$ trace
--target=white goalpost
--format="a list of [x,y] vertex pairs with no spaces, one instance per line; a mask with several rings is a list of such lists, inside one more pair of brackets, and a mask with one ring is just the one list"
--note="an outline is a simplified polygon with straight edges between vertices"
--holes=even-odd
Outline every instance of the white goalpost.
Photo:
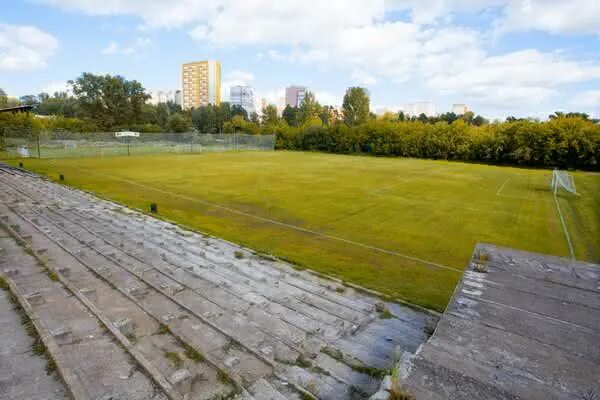
[[558,170],[554,170],[552,176],[551,187],[553,194],[557,194],[559,188],[562,188],[568,192],[573,194],[578,195],[576,189],[574,180],[572,175],[565,171]]
[[557,196],[559,188],[561,188],[572,194],[579,196],[576,190],[574,180],[572,175],[565,171],[557,170],[557,169],[553,171],[551,185],[554,201],[560,220],[565,238],[568,246],[571,259],[575,261],[575,254],[572,242],[562,213],[559,204]]

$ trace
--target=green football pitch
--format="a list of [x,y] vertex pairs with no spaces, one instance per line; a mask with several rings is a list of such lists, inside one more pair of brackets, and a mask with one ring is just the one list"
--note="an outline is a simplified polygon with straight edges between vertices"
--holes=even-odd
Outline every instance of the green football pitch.
[[[429,160],[399,159],[292,152],[228,152],[190,155],[162,155],[44,160],[22,159],[26,168],[55,179],[64,174],[65,184],[94,192],[103,197],[147,211],[150,203],[157,203],[160,216],[213,235],[241,244],[261,253],[274,255],[304,268],[308,268],[423,306],[443,311],[477,241],[566,257],[570,255],[565,233],[549,186],[551,171]],[[579,195],[559,194],[557,199],[577,259],[600,263],[600,173],[573,172]]]

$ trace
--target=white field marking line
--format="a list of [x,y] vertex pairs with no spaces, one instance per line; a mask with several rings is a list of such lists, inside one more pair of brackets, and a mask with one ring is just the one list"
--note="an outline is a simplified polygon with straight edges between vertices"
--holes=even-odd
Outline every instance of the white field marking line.
[[564,234],[565,237],[567,242],[570,253],[571,258],[574,262],[576,260],[572,243],[564,220],[563,215],[559,206],[558,200],[556,194],[554,193],[553,195],[555,203],[560,219]]
[[502,190],[508,182],[510,179],[509,177],[502,185],[499,189],[496,194],[498,196]]
[[350,244],[383,253],[396,256],[440,268],[457,272],[462,274],[463,270],[428,261],[415,257],[393,251],[380,248],[370,245],[319,232],[298,226],[259,216],[241,211],[228,207],[202,200],[188,197],[143,184],[118,177],[79,167],[67,163],[48,160],[49,162],[53,163],[66,165],[76,169],[107,177],[107,178],[122,181],[137,186],[152,190],[194,202],[207,205],[241,215],[293,229],[314,235]]

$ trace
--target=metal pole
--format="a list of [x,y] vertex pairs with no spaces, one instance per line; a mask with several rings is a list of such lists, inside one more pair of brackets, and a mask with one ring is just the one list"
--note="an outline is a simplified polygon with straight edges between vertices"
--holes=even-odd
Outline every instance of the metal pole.
[[41,159],[40,146],[40,135],[38,131],[37,136],[37,145],[38,159]]
[[127,155],[130,156],[130,137],[127,137]]

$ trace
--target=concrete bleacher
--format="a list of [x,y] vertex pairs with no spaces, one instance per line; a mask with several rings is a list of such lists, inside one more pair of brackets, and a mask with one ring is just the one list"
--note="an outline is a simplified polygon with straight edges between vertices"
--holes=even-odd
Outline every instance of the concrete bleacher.
[[[365,373],[368,369],[381,370],[393,367],[395,348],[412,353],[428,338],[424,328],[434,316],[395,304],[387,304],[393,318],[381,319],[375,308],[381,299],[303,271],[298,271],[286,263],[262,256],[223,240],[196,233],[83,192],[59,185],[22,170],[0,165],[0,213],[9,225],[59,274],[61,282],[77,293],[76,297],[90,303],[97,317],[110,319],[136,361],[147,366],[151,377],[185,398],[208,398],[226,392],[228,384],[219,371],[224,371],[244,399],[299,399],[309,395],[322,399],[352,399],[357,393],[370,394],[377,390],[380,380]],[[205,361],[197,365],[186,360],[183,369],[171,365],[163,354],[167,348],[184,353],[185,346],[191,346],[202,354]],[[24,275],[17,282],[25,293],[34,285],[43,298],[45,288],[59,284],[47,279],[36,286]],[[67,322],[58,328],[69,332],[67,341],[84,340]],[[168,334],[157,335],[160,325],[168,326]],[[89,388],[99,395],[102,388]],[[70,368],[76,368],[78,360],[74,359]],[[62,302],[54,294],[51,301]],[[340,356],[330,357],[331,349]]]
[[400,384],[418,399],[529,399],[534,400],[567,399],[588,400],[600,398],[600,265],[581,262],[484,244],[478,244],[471,262],[456,290],[431,339],[418,350],[415,355],[408,354],[399,365]]

